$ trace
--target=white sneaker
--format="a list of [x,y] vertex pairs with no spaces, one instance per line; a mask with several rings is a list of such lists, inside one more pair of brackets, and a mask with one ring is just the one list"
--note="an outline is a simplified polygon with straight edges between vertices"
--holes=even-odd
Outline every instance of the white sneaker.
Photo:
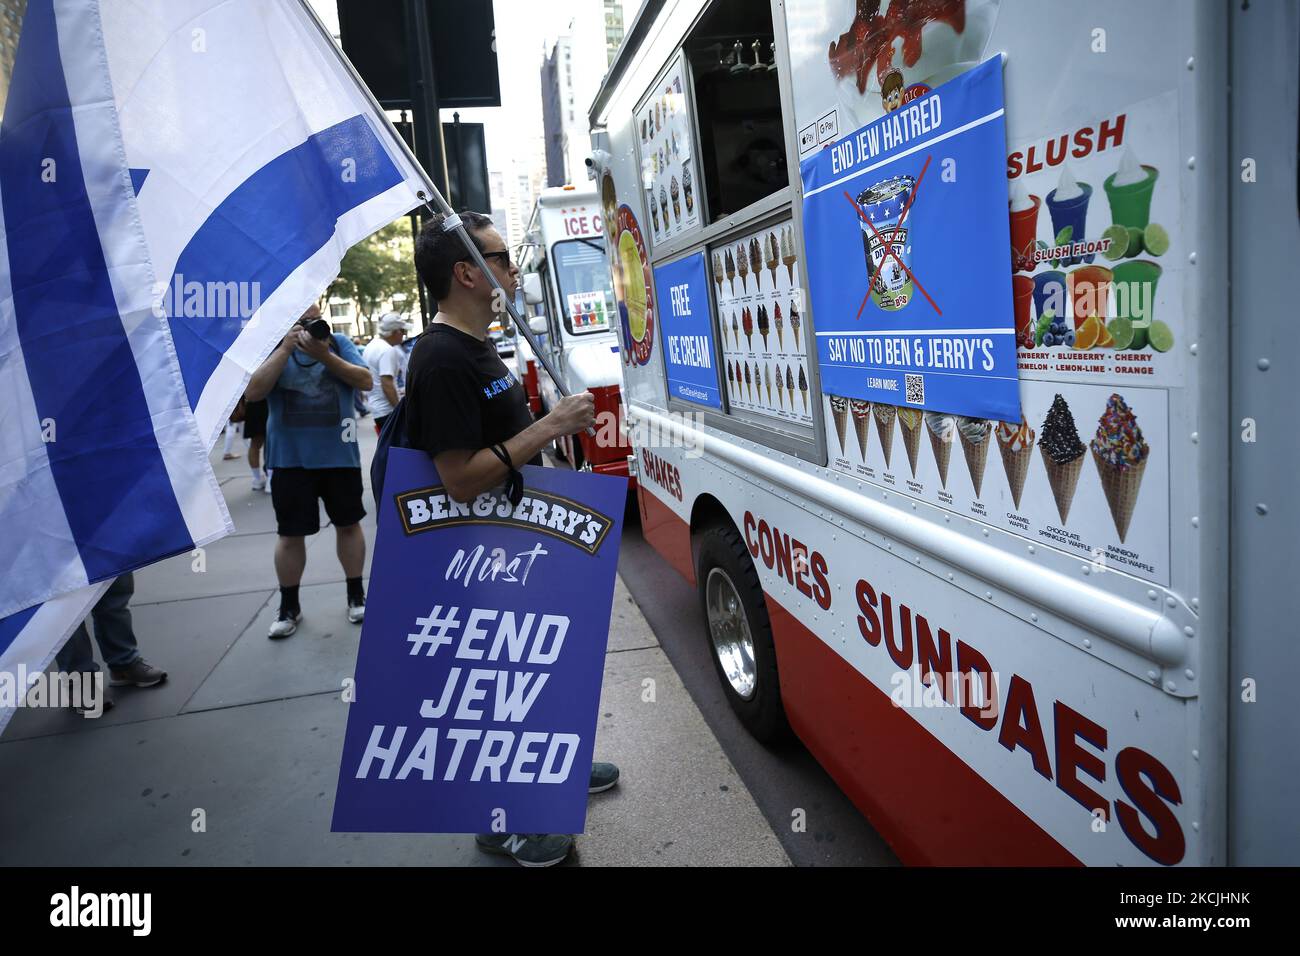
[[266,477],[261,477],[253,479],[251,486],[252,490],[256,491],[260,491],[265,489],[268,483]]
[[355,605],[349,604],[347,611],[348,621],[355,624],[363,622],[365,614],[365,604]]
[[271,625],[268,632],[268,637],[272,639],[278,639],[287,637],[295,633],[297,624],[301,621],[302,615],[300,611],[292,615],[280,615]]
[[271,477],[272,476],[268,475],[265,482],[264,487],[260,490],[263,490],[268,495],[272,493],[271,482]]

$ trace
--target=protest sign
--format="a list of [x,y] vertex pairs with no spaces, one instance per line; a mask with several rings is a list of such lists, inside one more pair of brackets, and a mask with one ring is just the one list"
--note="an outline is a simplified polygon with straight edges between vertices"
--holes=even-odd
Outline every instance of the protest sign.
[[1020,421],[1012,288],[1001,61],[995,58],[902,105],[801,162],[807,271],[823,391],[828,395],[1005,421]]
[[332,829],[336,831],[405,832],[582,832],[626,492],[625,478],[524,466],[524,498],[513,508],[499,488],[462,506],[447,494],[427,454],[395,447],[390,453],[351,708],[344,743]]
[[656,267],[654,271],[656,290],[661,304],[666,370],[670,396],[716,408],[722,407],[715,360],[712,317],[704,253],[699,252],[672,263]]

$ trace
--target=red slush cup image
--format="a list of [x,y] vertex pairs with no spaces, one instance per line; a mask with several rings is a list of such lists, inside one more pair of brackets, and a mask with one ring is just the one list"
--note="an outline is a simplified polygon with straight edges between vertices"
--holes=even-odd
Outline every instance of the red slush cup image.
[[872,301],[883,310],[894,311],[904,308],[912,299],[913,285],[909,272],[910,262],[909,226],[900,224],[915,183],[914,176],[900,175],[879,182],[860,193],[856,201],[861,212],[860,224],[869,279],[874,276],[870,293]]

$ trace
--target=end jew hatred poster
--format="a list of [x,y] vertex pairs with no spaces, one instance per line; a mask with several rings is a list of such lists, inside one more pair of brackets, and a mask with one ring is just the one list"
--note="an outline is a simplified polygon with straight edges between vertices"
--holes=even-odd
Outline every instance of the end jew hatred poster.
[[822,388],[828,394],[897,406],[911,406],[979,418],[1018,422],[1021,418],[1012,298],[1001,62],[996,58],[903,105],[801,163],[809,292],[814,312]]
[[367,608],[343,750],[332,830],[379,832],[582,832],[627,486],[623,478],[524,466],[524,497],[513,507],[500,491],[484,493],[465,506],[450,498],[425,453],[395,448],[390,450]]

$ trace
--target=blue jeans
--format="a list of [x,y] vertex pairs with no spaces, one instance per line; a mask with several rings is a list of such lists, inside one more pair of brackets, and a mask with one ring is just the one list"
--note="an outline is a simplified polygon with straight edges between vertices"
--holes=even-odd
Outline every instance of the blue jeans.
[[[133,574],[127,573],[115,579],[91,611],[95,637],[105,662],[110,669],[119,669],[127,666],[140,656],[132,626],[128,605],[134,592]],[[58,669],[63,672],[97,672],[100,668],[94,657],[87,629],[84,620],[76,629],[56,658]]]

